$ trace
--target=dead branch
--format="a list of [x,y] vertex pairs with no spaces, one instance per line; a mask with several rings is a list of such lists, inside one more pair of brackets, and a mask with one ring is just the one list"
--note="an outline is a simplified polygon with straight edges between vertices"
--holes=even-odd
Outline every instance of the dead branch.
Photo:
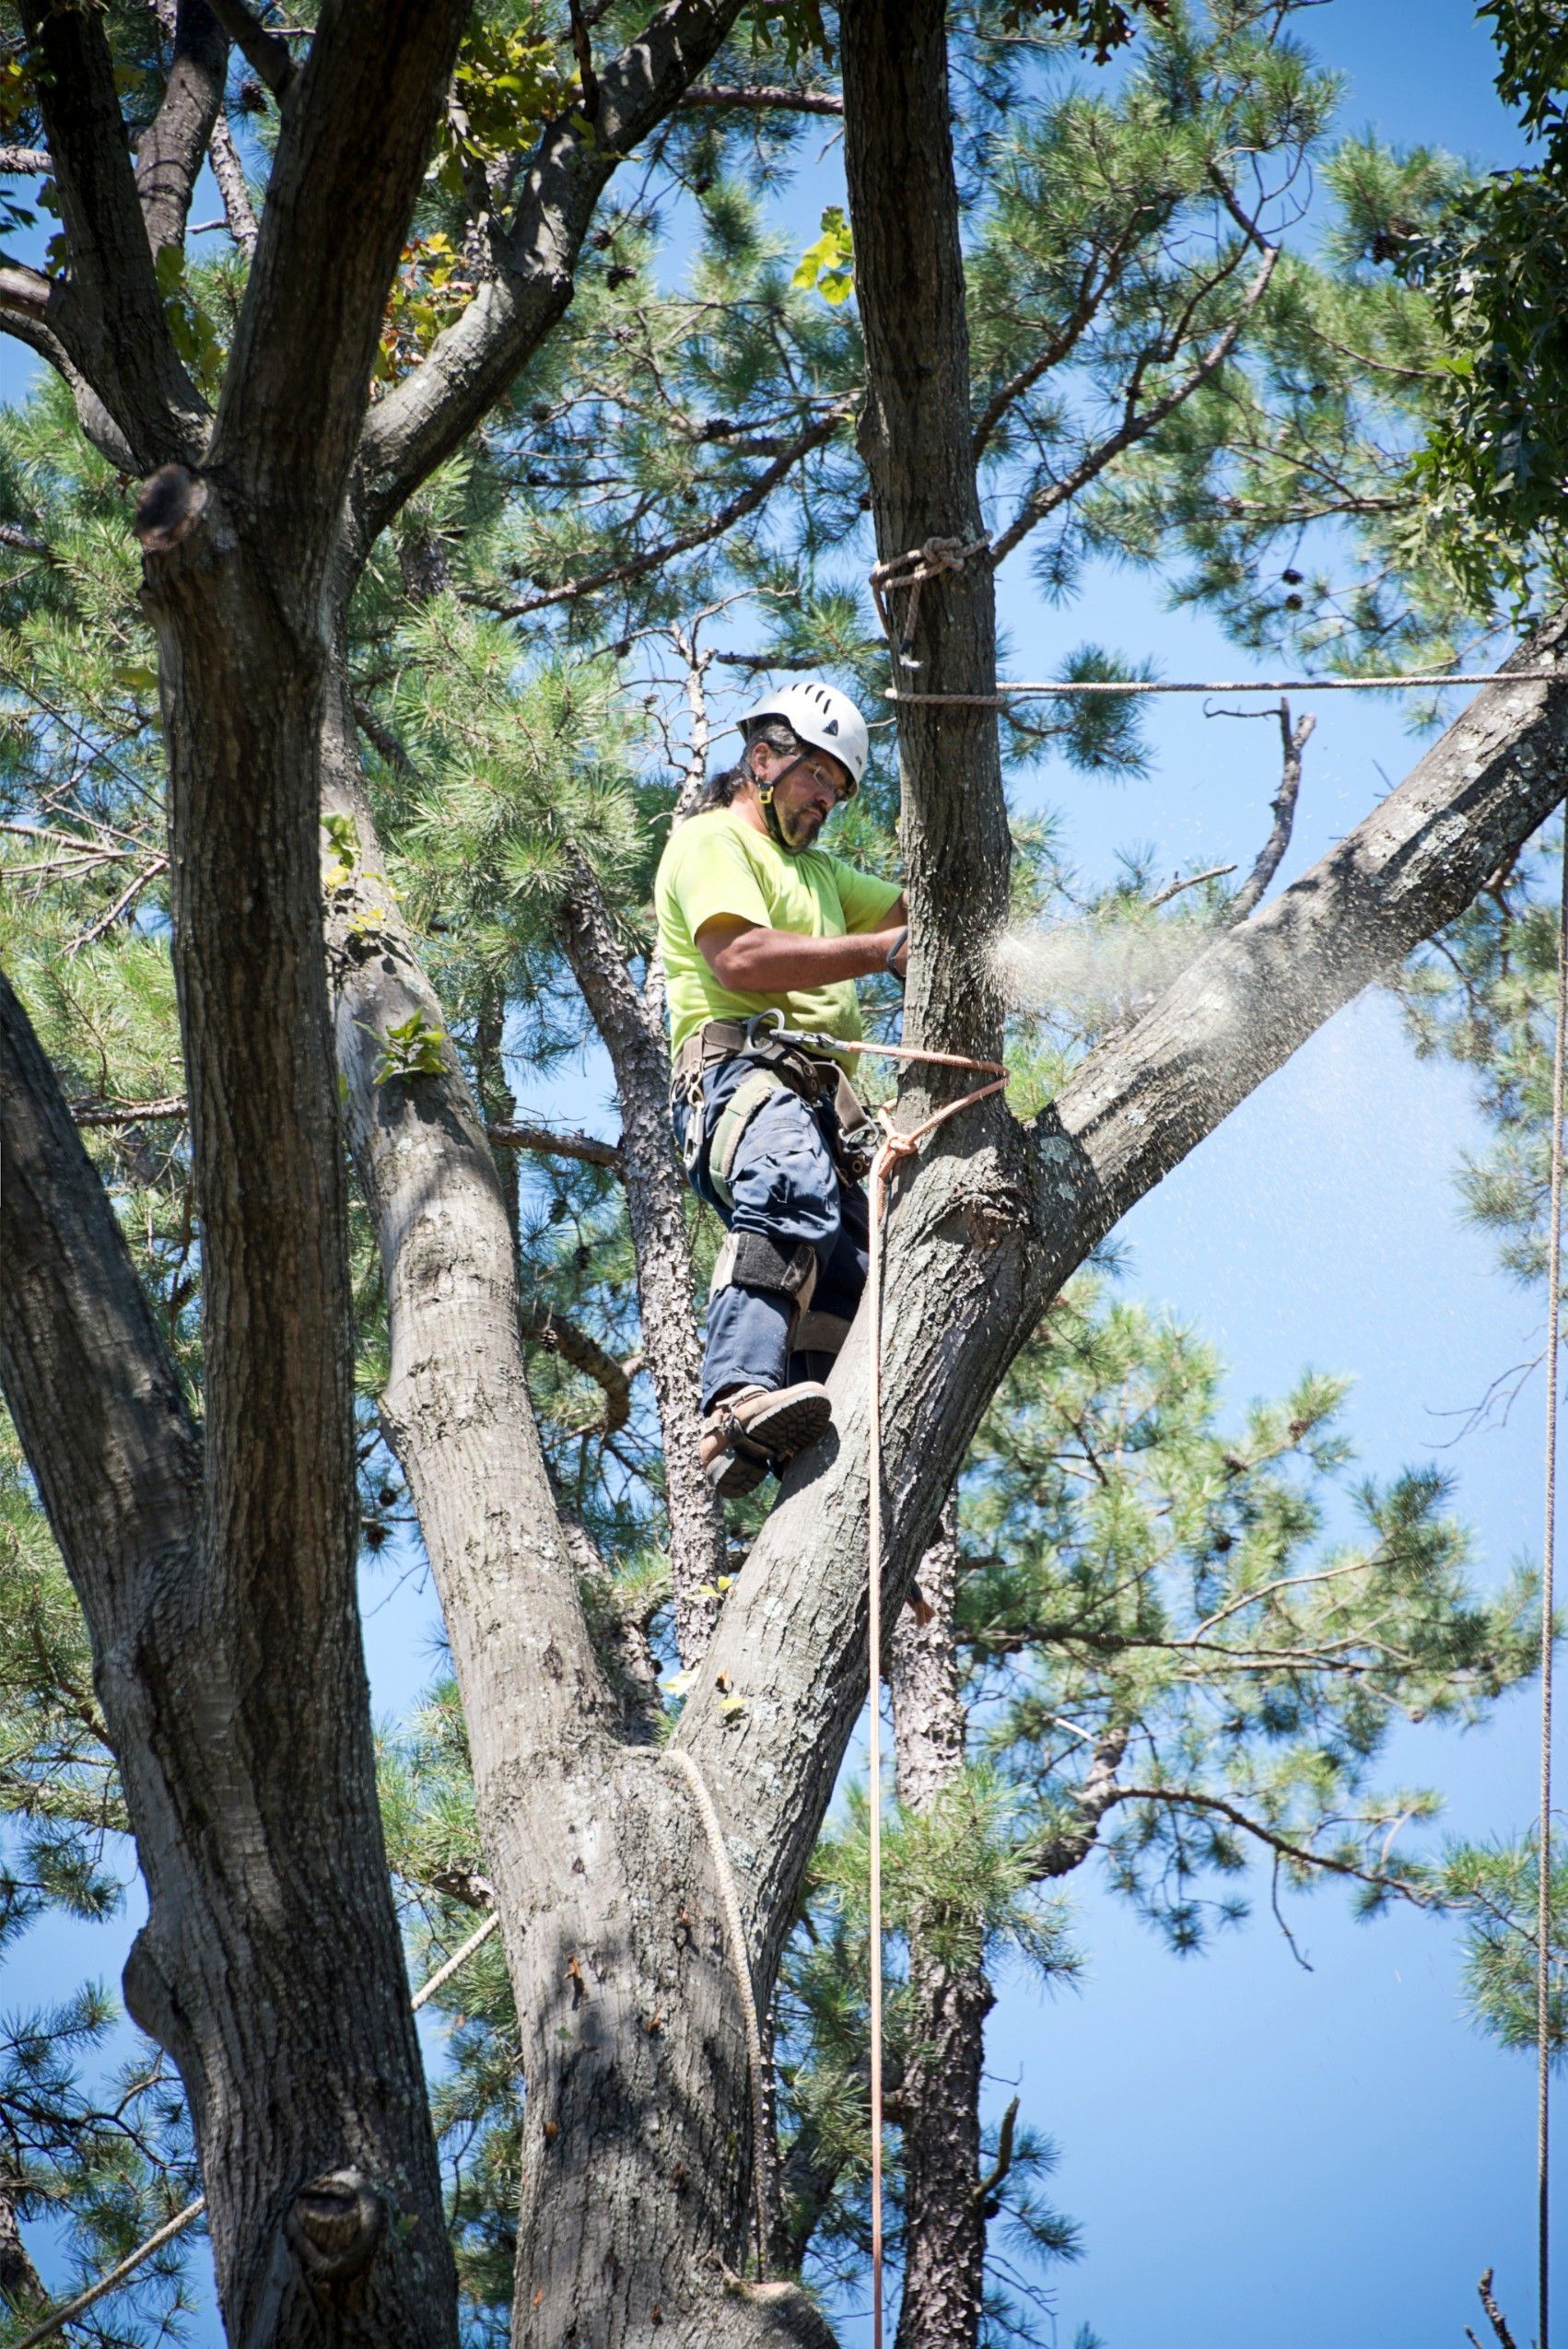
[[253,252],[259,231],[259,225],[226,111],[220,108],[208,144],[214,176],[223,202],[228,229],[235,244],[248,257]]
[[[1227,918],[1234,924],[1246,920],[1258,904],[1279,868],[1290,843],[1301,778],[1304,748],[1316,728],[1316,717],[1307,713],[1293,728],[1289,702],[1281,697],[1277,712],[1281,740],[1282,760],[1281,781],[1272,803],[1273,827],[1247,879],[1232,902]],[[1224,712],[1216,714],[1251,716],[1262,713]]]
[[758,85],[755,86],[695,86],[685,90],[678,102],[680,111],[727,109],[770,110],[838,118],[843,113],[842,97],[831,92],[796,89],[786,86]]
[[113,1128],[132,1127],[144,1122],[185,1117],[187,1106],[184,1096],[165,1096],[153,1100],[133,1103],[108,1103],[88,1099],[69,1103],[73,1121],[80,1128]]
[[488,1138],[495,1146],[575,1160],[621,1173],[624,1165],[620,1145],[581,1133],[565,1133],[528,1123],[509,1120],[494,1123],[486,1128]]
[[1492,2294],[1492,2287],[1494,2271],[1489,2266],[1479,2280],[1478,2292],[1485,2313],[1501,2349],[1516,2349],[1512,2334]]
[[1012,2166],[1015,2129],[1020,2099],[1015,2094],[1006,2109],[1000,2127],[997,2159],[991,2169],[975,2187],[975,2199],[982,2207],[989,2203],[1005,2180]]

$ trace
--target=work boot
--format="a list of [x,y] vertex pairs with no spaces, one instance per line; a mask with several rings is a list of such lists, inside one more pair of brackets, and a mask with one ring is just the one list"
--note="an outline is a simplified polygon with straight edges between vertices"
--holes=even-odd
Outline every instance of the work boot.
[[754,1490],[771,1470],[781,1473],[791,1458],[817,1440],[831,1423],[831,1401],[824,1385],[808,1380],[776,1390],[748,1385],[723,1397],[706,1416],[702,1424],[700,1456],[705,1475],[712,1490],[722,1498],[737,1498]]

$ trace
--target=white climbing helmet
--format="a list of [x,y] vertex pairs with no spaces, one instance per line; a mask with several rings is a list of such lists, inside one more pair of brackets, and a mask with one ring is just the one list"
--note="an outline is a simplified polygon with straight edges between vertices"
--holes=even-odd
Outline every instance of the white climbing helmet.
[[736,722],[748,742],[757,726],[767,718],[781,719],[802,742],[831,754],[842,763],[849,777],[848,796],[853,796],[863,778],[869,754],[869,736],[864,718],[846,695],[834,686],[813,679],[792,684],[765,696],[742,715]]

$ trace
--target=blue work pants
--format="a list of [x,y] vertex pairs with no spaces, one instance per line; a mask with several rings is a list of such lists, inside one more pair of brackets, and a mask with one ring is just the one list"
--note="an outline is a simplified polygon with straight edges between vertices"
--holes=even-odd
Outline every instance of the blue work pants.
[[[728,1177],[734,1204],[727,1207],[711,1186],[706,1145],[726,1104],[756,1065],[742,1054],[705,1070],[701,1080],[704,1148],[691,1178],[699,1196],[719,1213],[728,1228],[763,1234],[786,1250],[805,1242],[815,1250],[819,1271],[810,1310],[853,1320],[868,1272],[868,1204],[863,1186],[841,1179],[825,1136],[830,1113],[783,1089],[767,1096],[745,1126]],[[801,1378],[826,1376],[833,1356],[789,1351],[793,1302],[779,1292],[731,1283],[709,1302],[701,1405],[706,1413],[721,1393],[744,1385],[776,1390]],[[677,1146],[685,1151],[691,1107],[678,1096],[672,1110]]]

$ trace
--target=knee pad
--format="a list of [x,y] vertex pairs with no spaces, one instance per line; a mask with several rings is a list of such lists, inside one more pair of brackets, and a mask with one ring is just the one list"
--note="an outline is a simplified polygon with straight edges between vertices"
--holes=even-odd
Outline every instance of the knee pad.
[[840,1315],[815,1310],[802,1310],[790,1338],[792,1350],[802,1353],[822,1354],[837,1358],[848,1338],[852,1324]]
[[716,1261],[709,1294],[709,1303],[725,1287],[741,1286],[780,1295],[790,1302],[797,1322],[808,1305],[818,1277],[817,1254],[808,1242],[783,1246],[766,1235],[748,1231],[732,1231],[728,1236]]

